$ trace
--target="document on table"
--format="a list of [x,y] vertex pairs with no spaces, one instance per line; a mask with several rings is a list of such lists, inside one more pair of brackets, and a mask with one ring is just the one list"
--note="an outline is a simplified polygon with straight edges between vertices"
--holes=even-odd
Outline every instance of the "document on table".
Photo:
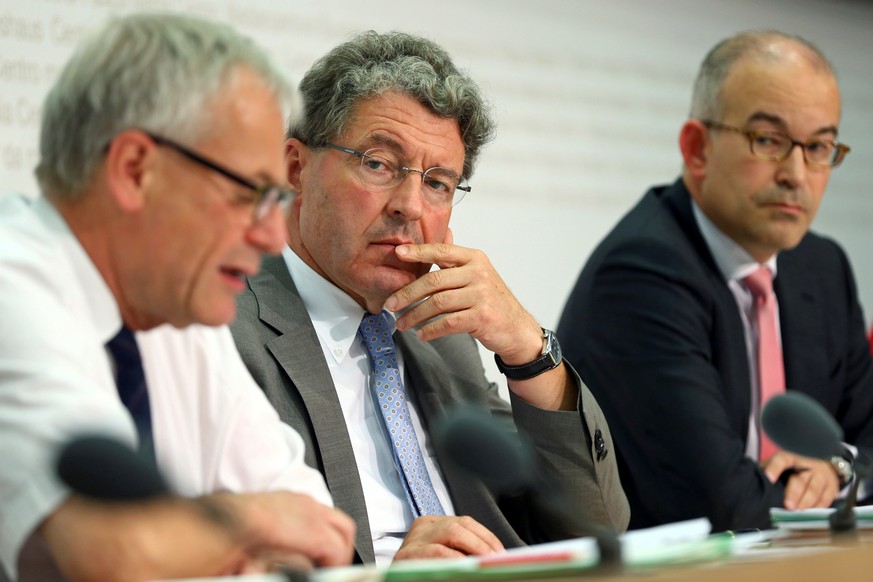
[[[836,510],[832,508],[817,508],[795,511],[779,508],[771,508],[770,517],[776,527],[788,530],[825,530],[829,528],[828,518]],[[858,529],[873,529],[873,506],[863,506],[854,509]]]

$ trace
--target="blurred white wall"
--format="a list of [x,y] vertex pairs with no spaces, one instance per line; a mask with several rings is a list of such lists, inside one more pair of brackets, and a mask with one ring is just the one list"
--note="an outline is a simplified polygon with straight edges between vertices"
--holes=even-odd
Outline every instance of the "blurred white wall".
[[[65,0],[0,0],[0,193],[11,189],[33,194],[38,192],[31,173],[35,163],[39,112],[43,96],[82,32],[111,14],[139,10],[183,10],[228,21],[263,44],[292,75],[298,79],[315,59],[355,31],[399,29],[428,36],[447,48],[460,66],[472,73],[492,101],[499,124],[496,141],[485,149],[469,195],[453,212],[455,243],[485,250],[517,296],[547,328],[554,326],[579,270],[596,243],[652,184],[673,181],[680,169],[676,134],[687,114],[693,76],[706,51],[721,38],[747,28],[775,28],[805,36],[820,46],[836,66],[842,87],[844,112],[840,139],[854,148],[842,167],[835,171],[814,229],[837,238],[850,254],[867,314],[873,309],[873,251],[870,234],[873,194],[873,4],[857,0],[610,0],[506,0],[499,2],[447,0],[437,3],[330,0]],[[484,361],[498,378],[489,355]]]

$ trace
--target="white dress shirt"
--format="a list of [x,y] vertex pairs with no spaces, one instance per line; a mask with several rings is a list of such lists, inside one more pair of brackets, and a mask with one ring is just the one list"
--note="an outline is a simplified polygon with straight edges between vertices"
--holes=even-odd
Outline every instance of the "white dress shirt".
[[[758,333],[754,311],[754,298],[742,280],[762,266],[751,255],[720,230],[707,218],[694,201],[692,201],[693,212],[702,235],[714,259],[737,303],[743,324],[746,348],[750,371],[751,401],[751,412],[747,439],[746,456],[756,461],[759,461],[760,436],[760,394],[757,352]],[[764,265],[776,276],[776,255],[773,255]],[[778,338],[781,344],[778,301],[776,301],[776,318]]]
[[[55,476],[55,458],[59,449],[79,432],[103,433],[133,445],[137,438],[132,419],[118,397],[106,343],[121,327],[120,311],[109,288],[62,218],[44,198],[34,200],[7,194],[0,202],[0,359],[0,560],[12,579],[55,579],[58,575],[35,529],[70,493]],[[325,503],[332,503],[321,475],[303,463],[303,442],[296,432],[283,423],[244,367],[227,327],[192,326],[183,330],[163,326],[137,335],[149,390],[157,462],[179,494],[193,496],[223,490],[238,491],[291,490],[306,493]]]
[[[286,246],[283,256],[302,300],[311,318],[335,386],[354,453],[366,504],[377,565],[386,565],[392,560],[414,518],[395,464],[391,445],[386,435],[381,415],[375,406],[371,386],[371,367],[368,355],[357,329],[365,313],[364,309],[348,295],[307,266],[290,248]],[[410,415],[436,493],[447,515],[453,515],[453,507],[444,481],[435,463],[428,436],[425,432],[414,404],[414,398],[408,400]],[[406,378],[402,354],[397,350],[400,373]]]

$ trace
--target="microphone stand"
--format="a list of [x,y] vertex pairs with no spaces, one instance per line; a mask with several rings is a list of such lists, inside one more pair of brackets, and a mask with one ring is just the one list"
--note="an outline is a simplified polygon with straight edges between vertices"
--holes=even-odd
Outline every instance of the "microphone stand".
[[856,540],[858,536],[856,518],[854,510],[857,500],[857,493],[861,482],[870,476],[873,471],[873,461],[863,452],[859,450],[855,464],[855,478],[847,497],[829,517],[829,523],[831,535],[842,540],[851,539]]

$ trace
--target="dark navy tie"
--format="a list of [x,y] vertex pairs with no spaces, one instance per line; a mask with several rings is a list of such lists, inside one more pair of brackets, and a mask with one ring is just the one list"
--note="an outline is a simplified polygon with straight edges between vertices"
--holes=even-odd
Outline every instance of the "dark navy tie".
[[134,334],[125,326],[120,331],[107,345],[115,361],[116,367],[116,383],[120,399],[130,413],[134,420],[139,438],[139,450],[143,457],[153,462],[155,461],[152,443],[152,434],[150,404],[146,381],[139,350]]

